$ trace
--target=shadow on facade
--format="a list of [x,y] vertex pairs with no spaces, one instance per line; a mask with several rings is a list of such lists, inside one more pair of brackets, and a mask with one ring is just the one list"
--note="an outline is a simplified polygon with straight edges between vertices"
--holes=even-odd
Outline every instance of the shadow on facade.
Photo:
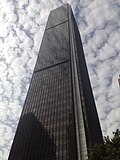
[[50,137],[48,132],[32,113],[28,113],[22,117],[18,126],[17,132],[15,137],[14,140],[13,145],[11,150],[10,155],[8,160],[55,160],[56,158],[56,147],[53,140],[54,140],[52,136],[52,138]]

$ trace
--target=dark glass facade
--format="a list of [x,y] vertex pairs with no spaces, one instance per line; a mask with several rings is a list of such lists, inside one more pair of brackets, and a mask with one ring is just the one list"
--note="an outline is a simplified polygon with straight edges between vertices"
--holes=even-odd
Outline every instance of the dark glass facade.
[[50,13],[41,45],[34,71],[29,88],[23,109],[18,126],[11,150],[8,160],[78,160],[83,160],[87,158],[87,149],[95,144],[102,141],[102,136],[98,118],[92,92],[88,75],[83,51],[79,33],[77,26],[70,7],[68,4],[66,4]]

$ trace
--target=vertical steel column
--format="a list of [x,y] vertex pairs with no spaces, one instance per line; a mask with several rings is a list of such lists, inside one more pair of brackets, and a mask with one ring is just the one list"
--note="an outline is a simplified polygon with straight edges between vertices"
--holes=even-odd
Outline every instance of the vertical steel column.
[[74,38],[75,34],[74,33],[73,24],[71,16],[71,7],[68,5],[69,24],[69,28],[70,32],[69,31],[70,41],[71,58],[72,72],[73,88],[74,103],[75,119],[76,134],[77,146],[77,152],[78,160],[86,160],[88,157],[87,150],[87,146],[85,134],[85,130],[83,116],[81,101],[79,86],[78,77],[76,62],[75,54],[76,50],[76,46]]

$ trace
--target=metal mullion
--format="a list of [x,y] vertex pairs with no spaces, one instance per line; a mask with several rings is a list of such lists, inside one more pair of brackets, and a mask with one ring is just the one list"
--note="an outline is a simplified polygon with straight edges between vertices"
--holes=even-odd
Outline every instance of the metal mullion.
[[[34,103],[36,99],[36,93],[37,93],[37,90],[36,89],[37,89],[37,80],[36,79],[34,81],[35,84],[34,84],[34,87],[36,91],[36,93],[33,94],[33,96],[31,98],[32,105],[29,107],[30,112],[34,113]],[[31,90],[32,91],[32,90]],[[35,91],[34,92],[35,92]]]
[[[43,101],[45,93],[44,90],[44,89],[43,87],[39,95],[38,104],[39,108],[38,106],[39,110],[38,108],[39,114],[39,119],[41,123],[42,121],[41,117],[43,118],[42,112],[44,111]],[[41,81],[39,89],[40,87],[41,89],[42,83]],[[42,76],[42,75],[41,74],[41,76]],[[42,95],[42,96],[41,97],[41,95]],[[41,102],[41,103],[40,104],[40,102]],[[42,116],[40,116],[40,115],[41,115]]]
[[39,116],[38,114],[39,121],[41,121],[40,116],[41,118],[42,106],[40,103],[42,101],[42,97],[41,99],[42,95],[41,97],[42,91],[40,91],[41,86],[42,84],[40,82],[39,88],[38,101],[37,99],[38,110]]
[[[46,118],[46,124],[44,125],[48,126],[47,125],[49,126],[49,117],[48,116],[49,110],[46,106],[47,109],[46,116],[45,120]],[[45,141],[46,142],[44,147],[46,148],[46,157],[47,159],[48,147],[49,149],[49,144]],[[48,95],[46,94],[47,97],[49,94],[49,90],[47,91]],[[49,135],[49,131],[47,127],[45,128],[47,128],[48,135]],[[50,106],[48,104],[50,103],[48,100],[47,104],[48,102],[47,106]],[[47,79],[47,80],[50,84],[50,80]]]
[[[54,128],[54,133],[53,138],[54,136],[53,143],[55,143],[55,147],[56,145],[56,130],[55,132],[56,126],[56,121],[57,123],[56,117],[56,113],[53,111],[58,108],[56,108],[57,106],[57,99],[55,99],[56,96],[55,96],[57,84],[57,79],[56,75],[54,75],[54,79],[53,90],[53,95],[54,97],[53,103],[54,101],[53,106],[55,107],[52,108],[52,112],[51,112],[53,117],[51,125],[51,128]],[[58,71],[56,70],[58,67],[58,66],[56,66],[55,65],[54,70]],[[57,73],[56,72],[56,74],[57,74]]]
[[[35,118],[35,120],[38,120],[36,113],[36,108],[34,108],[34,105],[36,107],[37,103],[37,99],[36,99],[38,91],[39,91],[38,84],[38,80],[36,77],[34,81],[35,85],[34,83],[35,88],[34,86],[35,91],[34,89],[34,94],[32,95],[34,95],[31,100],[32,104],[31,108],[30,106],[30,111],[31,111]],[[36,124],[32,126],[32,130],[31,130],[33,133],[36,128]],[[31,137],[31,143],[33,143],[33,142],[36,137]],[[34,149],[32,144],[30,149],[32,149],[28,151],[31,152],[33,151],[31,150],[35,150]],[[34,156],[33,154],[32,156]]]
[[[51,115],[50,122],[49,123],[50,124],[50,135],[51,135],[52,142],[54,144],[54,139],[52,139],[53,137],[56,137],[53,135],[53,131],[52,131],[53,126],[55,126],[54,120],[55,120],[54,114],[53,114],[54,112],[53,112],[53,107],[51,106],[51,108],[50,108],[51,110],[50,110],[50,113],[52,113],[52,116]],[[56,91],[56,86],[55,86],[56,85],[56,75],[54,75],[54,74],[52,75],[52,79],[54,79],[54,83],[53,82],[51,83],[52,85],[51,85],[53,89],[53,96],[52,96],[52,100],[54,103],[53,105],[55,109],[55,102],[57,101],[55,100],[55,91]],[[56,67],[54,68],[54,71]],[[51,143],[50,145],[52,145]],[[52,135],[53,135],[53,136]]]
[[[45,118],[46,120],[45,126],[49,126],[49,123],[51,123],[49,122],[49,117],[48,118],[49,108],[48,107],[46,107],[46,109],[47,110],[45,116],[46,118]],[[44,147],[46,148],[46,157],[48,152],[49,144],[45,141],[46,142]],[[51,78],[50,79],[49,78],[47,79],[46,84],[48,82],[48,84],[50,84]],[[49,91],[49,89],[47,88],[46,92],[47,91],[46,97],[48,96],[50,91]],[[48,136],[51,136],[49,135],[49,129],[46,127],[47,129],[46,129],[48,133],[47,134],[48,134]],[[50,103],[49,101],[46,102],[48,103],[47,106],[49,106],[48,104]],[[48,73],[48,76],[49,76],[49,73]],[[47,157],[46,158],[47,158]]]
[[[62,79],[62,83],[61,81],[63,89],[63,100],[65,98],[66,100],[65,96],[64,87],[66,84],[64,81],[64,78],[66,77],[62,76],[61,75]],[[62,107],[60,111],[61,112],[61,116],[62,126],[63,126],[64,122],[63,114],[65,113],[62,112],[62,108],[64,108],[64,101],[62,101],[62,106],[61,104]],[[63,145],[63,127],[61,127],[60,126],[60,131],[62,132],[61,141]],[[63,152],[64,148],[63,150],[62,148],[61,153],[62,159],[63,157]]]
[[[24,128],[24,132],[26,131],[28,126],[24,125],[25,126],[21,126]],[[24,151],[24,147],[21,147],[18,149],[22,150],[20,152]],[[28,102],[30,102],[28,103],[27,104],[26,106],[29,106],[29,104],[30,103],[33,102],[32,100],[31,102],[29,100]],[[25,109],[28,110],[29,113],[30,107],[29,107]],[[22,118],[28,114],[27,112],[27,114],[23,115],[25,114],[21,115],[24,116]],[[27,134],[25,133],[21,132],[21,134]],[[30,91],[29,89],[29,96],[31,92]],[[30,135],[27,136],[30,137]],[[24,145],[25,147],[25,142]],[[27,150],[26,152],[28,152]],[[27,102],[27,99],[26,101]],[[24,110],[24,112],[25,112],[25,111]],[[22,146],[22,145],[21,144],[21,146]]]

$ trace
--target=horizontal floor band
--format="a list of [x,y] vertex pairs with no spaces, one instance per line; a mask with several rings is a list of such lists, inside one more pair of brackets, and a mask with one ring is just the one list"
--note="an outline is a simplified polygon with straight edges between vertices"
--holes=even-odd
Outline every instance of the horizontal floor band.
[[67,20],[65,21],[60,23],[49,28],[46,28],[45,31],[55,27],[57,26],[65,23],[69,21]]
[[53,65],[40,69],[36,71],[33,72],[35,73],[48,69],[59,65],[70,61],[71,60],[65,60],[67,61],[63,61]]

